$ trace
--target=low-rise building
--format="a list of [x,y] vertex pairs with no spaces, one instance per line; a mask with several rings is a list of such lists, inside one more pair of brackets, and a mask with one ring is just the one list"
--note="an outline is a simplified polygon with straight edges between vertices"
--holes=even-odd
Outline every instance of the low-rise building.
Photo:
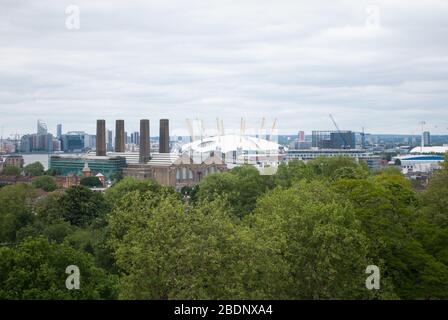
[[392,159],[390,163],[392,165],[396,165],[400,166],[402,173],[408,176],[413,176],[418,173],[422,173],[426,174],[441,168],[441,162],[443,162],[445,158],[445,155],[448,151],[448,146],[438,146],[436,147],[417,147],[411,150],[410,154],[394,157]]
[[0,173],[3,172],[4,168],[7,166],[14,166],[19,168],[23,168],[24,165],[24,161],[23,156],[19,155],[0,155]]
[[175,187],[179,189],[185,186],[193,186],[198,183],[209,174],[226,171],[227,167],[221,158],[217,156],[211,156],[201,161],[196,161],[191,157],[186,154],[164,153],[154,153],[146,164],[141,164],[136,161],[132,161],[123,171],[123,176],[130,176],[139,179],[153,179],[162,185]]
[[357,149],[313,149],[309,150],[307,149],[305,150],[288,150],[287,152],[286,159],[287,161],[295,159],[301,160],[305,162],[311,160],[321,157],[347,157],[354,158],[358,161],[362,161],[366,163],[370,170],[379,170],[381,167],[381,157],[378,156],[365,150]]
[[95,175],[99,173],[103,174],[108,179],[110,179],[117,175],[121,174],[122,170],[126,167],[126,160],[124,157],[114,156],[113,157],[107,156],[96,156],[88,154],[80,156],[56,155],[50,157],[49,165],[50,169],[55,169],[58,174],[62,176],[77,175],[82,175],[87,162],[89,170],[91,170],[91,175]]

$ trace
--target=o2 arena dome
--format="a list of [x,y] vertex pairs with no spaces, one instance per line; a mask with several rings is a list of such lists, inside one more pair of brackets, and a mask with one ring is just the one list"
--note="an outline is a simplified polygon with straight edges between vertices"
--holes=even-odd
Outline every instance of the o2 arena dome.
[[250,136],[230,135],[223,135],[221,136],[205,137],[182,146],[182,152],[191,152],[206,153],[218,151],[225,153],[236,151],[247,153],[264,152],[272,152],[277,153],[285,148],[277,143],[260,138]]

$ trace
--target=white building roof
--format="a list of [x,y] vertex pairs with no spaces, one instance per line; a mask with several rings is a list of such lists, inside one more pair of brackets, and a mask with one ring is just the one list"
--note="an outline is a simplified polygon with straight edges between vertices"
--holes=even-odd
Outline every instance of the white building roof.
[[207,137],[182,146],[182,152],[190,151],[206,153],[206,152],[219,151],[226,153],[240,149],[244,151],[273,151],[277,152],[281,146],[274,142],[259,138],[249,136],[231,135],[225,135],[221,136]]
[[412,154],[432,154],[430,153],[438,154],[442,154],[448,152],[448,145],[443,145],[445,146],[436,146],[430,147],[432,146],[422,147],[417,147],[413,148],[410,152]]

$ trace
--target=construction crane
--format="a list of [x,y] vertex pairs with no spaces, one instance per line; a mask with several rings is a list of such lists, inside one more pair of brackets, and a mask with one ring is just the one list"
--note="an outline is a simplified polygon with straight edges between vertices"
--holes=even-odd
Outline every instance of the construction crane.
[[347,143],[344,136],[343,135],[336,122],[331,113],[329,116],[331,119],[333,123],[337,130],[337,131],[343,142],[344,143],[342,147],[343,147],[343,149],[351,148],[350,147]]
[[245,135],[245,121],[243,117],[241,118],[240,129],[240,143],[242,143],[243,136]]
[[264,129],[266,120],[263,116],[261,123],[261,124],[258,135],[258,139],[261,139],[263,136]]
[[195,140],[194,137],[194,132],[192,123],[190,119],[186,119],[187,125],[188,130],[190,135],[190,139],[191,141],[189,142],[193,142]]

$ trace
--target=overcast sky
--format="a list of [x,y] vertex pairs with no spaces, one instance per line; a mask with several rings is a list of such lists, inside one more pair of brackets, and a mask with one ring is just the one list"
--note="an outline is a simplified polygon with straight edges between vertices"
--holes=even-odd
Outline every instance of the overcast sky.
[[[5,134],[35,132],[37,119],[46,121],[50,131],[55,132],[57,123],[62,123],[64,130],[85,130],[94,134],[96,118],[105,118],[110,129],[115,119],[126,119],[126,131],[137,130],[139,118],[151,118],[152,133],[158,131],[158,118],[170,118],[172,133],[187,134],[186,118],[201,118],[211,132],[216,126],[216,117],[222,118],[226,128],[239,128],[240,117],[245,117],[248,127],[258,127],[262,117],[266,118],[268,127],[276,117],[280,133],[295,133],[299,130],[334,129],[328,114],[333,114],[341,129],[360,131],[363,126],[370,133],[419,133],[419,121],[426,121],[426,128],[433,133],[448,134],[448,0],[386,0],[382,1],[338,0],[170,0],[122,1],[0,0],[0,123]],[[72,3],[80,9],[80,28],[76,30],[76,11],[65,10]]]

